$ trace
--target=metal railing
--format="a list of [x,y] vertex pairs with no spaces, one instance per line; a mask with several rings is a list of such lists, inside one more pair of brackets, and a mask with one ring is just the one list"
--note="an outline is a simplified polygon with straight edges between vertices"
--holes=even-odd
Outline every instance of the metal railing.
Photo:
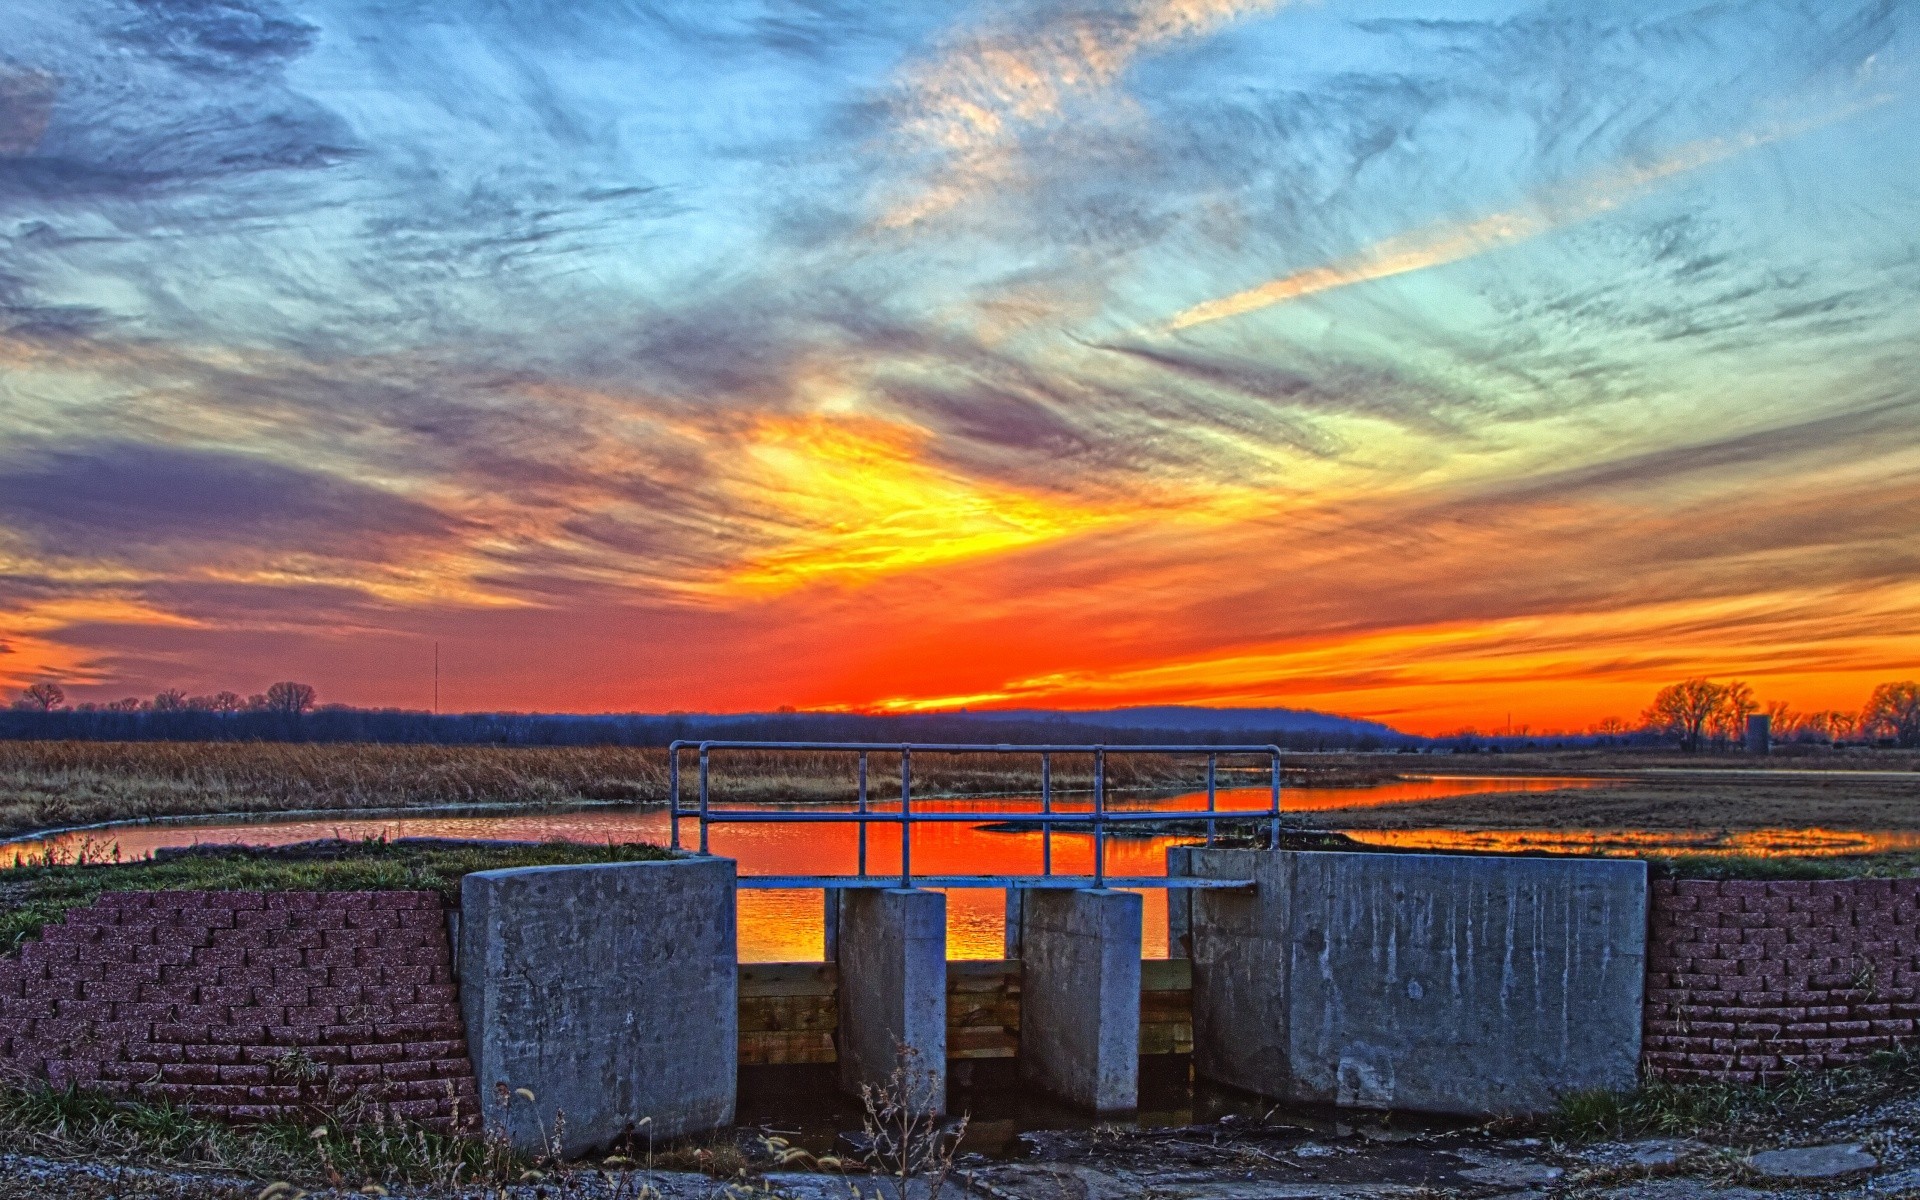
[[[1277,846],[1281,820],[1281,750],[1275,745],[1041,745],[928,743],[777,742],[681,739],[669,744],[669,775],[671,846],[681,849],[681,821],[699,820],[698,853],[709,854],[711,826],[732,823],[853,823],[857,825],[857,875],[740,876],[741,888],[912,887],[917,882],[912,867],[912,829],[917,825],[953,822],[1039,828],[1043,861],[1040,875],[979,874],[918,876],[918,885],[936,887],[1094,887],[1189,888],[1245,886],[1243,881],[1158,876],[1109,878],[1105,863],[1108,826],[1146,822],[1204,822],[1206,845],[1214,844],[1218,825],[1257,822],[1269,823]],[[825,751],[857,754],[857,792],[853,808],[715,808],[711,800],[711,761],[715,751]],[[913,754],[1037,754],[1040,759],[1039,810],[997,812],[917,810],[913,807]],[[1148,754],[1204,757],[1206,761],[1205,809],[1112,808],[1109,804],[1105,762],[1109,754]],[[1265,809],[1219,809],[1218,802],[1220,758],[1254,756],[1267,759],[1270,802]],[[1052,767],[1056,755],[1081,755],[1093,758],[1091,803],[1088,809],[1056,809]],[[1091,830],[1093,875],[1057,875],[1053,868],[1053,834],[1056,827]],[[876,807],[869,793],[869,759],[872,754],[899,755],[900,788],[896,808]],[[876,876],[868,871],[869,826],[899,826],[899,872]],[[689,750],[698,752],[697,806],[682,807],[681,761]]]

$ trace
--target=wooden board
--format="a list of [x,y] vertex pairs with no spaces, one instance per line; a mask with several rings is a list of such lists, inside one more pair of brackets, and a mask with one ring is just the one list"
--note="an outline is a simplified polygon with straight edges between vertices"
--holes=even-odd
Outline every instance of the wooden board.
[[[837,969],[833,964],[811,963],[742,964],[739,979],[739,1060],[742,1065],[826,1064],[835,1062],[834,1034],[837,1028]],[[963,960],[948,963],[948,1054],[950,1059],[1013,1058],[1019,1053],[1021,965],[1017,960]],[[1191,1053],[1191,965],[1184,960],[1148,960],[1142,963],[1141,1054]]]

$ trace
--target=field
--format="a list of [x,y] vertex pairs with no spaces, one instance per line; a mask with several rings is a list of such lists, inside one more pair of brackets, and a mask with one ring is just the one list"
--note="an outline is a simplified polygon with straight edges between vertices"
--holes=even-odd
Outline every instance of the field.
[[[24,742],[0,742],[0,837],[113,820],[222,814],[475,805],[543,806],[593,801],[665,803],[669,777],[665,749],[616,747],[456,747],[372,744]],[[843,800],[854,796],[854,762],[845,754],[736,752],[715,761],[714,796],[732,799]],[[914,758],[914,794],[1018,792],[1039,787],[1035,756],[954,756],[926,754]],[[1196,784],[1197,764],[1119,754],[1109,762],[1108,779],[1117,788]],[[1062,788],[1090,787],[1092,766],[1086,755],[1056,760],[1053,780]],[[897,758],[874,756],[870,794],[878,800],[898,795]],[[1316,770],[1317,780],[1357,783],[1387,776],[1329,764]],[[692,800],[692,754],[684,762],[683,796]]]
[[1314,814],[1316,824],[1342,829],[1445,828],[1464,829],[1521,828],[1553,829],[1746,830],[1812,827],[1835,830],[1920,831],[1920,753],[1888,751],[1756,759],[1743,755],[1638,754],[1608,751],[1521,755],[1422,758],[1408,773],[1468,775],[1564,775],[1615,780],[1607,787],[1546,794],[1482,794],[1415,804],[1332,810]]
[[[255,743],[0,742],[0,837],[105,821],[148,817],[474,805],[549,806],[591,801],[658,804],[666,798],[668,775],[664,750],[617,747],[527,748]],[[1490,794],[1413,804],[1338,809],[1314,814],[1314,824],[1330,828],[1446,827],[1459,829],[1532,828],[1753,829],[1814,826],[1831,829],[1920,830],[1920,754],[1891,751],[1766,759],[1764,773],[1745,755],[1642,754],[1613,751],[1528,755],[1293,755],[1285,761],[1288,785],[1361,787],[1403,775],[1571,775],[1617,779],[1617,785],[1554,794]],[[761,753],[717,760],[713,794],[722,799],[844,800],[852,796],[852,761],[845,755]],[[1023,791],[1037,788],[1037,765],[1032,755],[963,759],[927,754],[915,758],[916,795]],[[1109,781],[1117,790],[1198,785],[1198,762],[1116,755],[1109,761]],[[1055,786],[1069,790],[1090,786],[1090,761],[1063,757],[1055,762]],[[879,800],[897,794],[896,760],[874,755],[871,794]],[[1258,773],[1223,770],[1222,784],[1260,782]]]

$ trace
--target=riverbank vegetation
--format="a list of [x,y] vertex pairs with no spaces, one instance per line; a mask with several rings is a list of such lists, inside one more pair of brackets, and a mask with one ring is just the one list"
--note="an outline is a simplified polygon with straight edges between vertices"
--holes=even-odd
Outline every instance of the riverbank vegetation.
[[[109,821],[165,817],[474,806],[538,807],[587,802],[662,804],[668,796],[669,775],[666,750],[615,746],[513,747],[257,742],[64,742],[0,741],[0,837]],[[712,795],[727,801],[851,800],[856,792],[856,763],[852,754],[816,752],[729,752],[713,757]],[[1039,756],[1028,754],[958,756],[926,753],[914,756],[914,795],[995,794],[1039,788]],[[1114,788],[1198,786],[1205,776],[1202,760],[1116,753],[1108,758],[1108,782]],[[1315,759],[1289,766],[1291,780],[1356,786],[1393,777],[1393,763]],[[1054,763],[1054,784],[1065,791],[1092,787],[1091,756],[1062,755]],[[898,756],[873,755],[869,794],[878,801],[898,797]],[[1223,763],[1222,782],[1248,782],[1250,758]],[[684,759],[683,796],[690,803],[695,795],[694,755]]]
[[415,890],[438,892],[451,905],[457,898],[460,879],[474,871],[545,865],[661,860],[670,852],[644,844],[588,845],[560,842],[538,844],[423,841],[412,842],[338,842],[266,848],[212,847],[129,864],[62,862],[22,865],[0,873],[0,954],[7,953],[70,909],[88,904],[104,892],[125,891],[218,890],[326,891]]

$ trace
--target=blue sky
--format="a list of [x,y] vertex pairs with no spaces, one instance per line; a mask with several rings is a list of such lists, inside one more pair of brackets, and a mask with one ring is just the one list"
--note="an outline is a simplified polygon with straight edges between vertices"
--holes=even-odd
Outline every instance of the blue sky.
[[421,646],[456,646],[465,707],[630,707],[1301,702],[1425,724],[1479,721],[1517,706],[1559,723],[1598,719],[1678,674],[1739,671],[1809,704],[1834,704],[1915,662],[1920,477],[1914,10],[1878,4],[1303,4],[1192,0],[1070,5],[358,4],[309,0],[13,0],[0,62],[0,645],[0,684],[54,676],[94,698],[299,674],[336,700],[416,703]]

